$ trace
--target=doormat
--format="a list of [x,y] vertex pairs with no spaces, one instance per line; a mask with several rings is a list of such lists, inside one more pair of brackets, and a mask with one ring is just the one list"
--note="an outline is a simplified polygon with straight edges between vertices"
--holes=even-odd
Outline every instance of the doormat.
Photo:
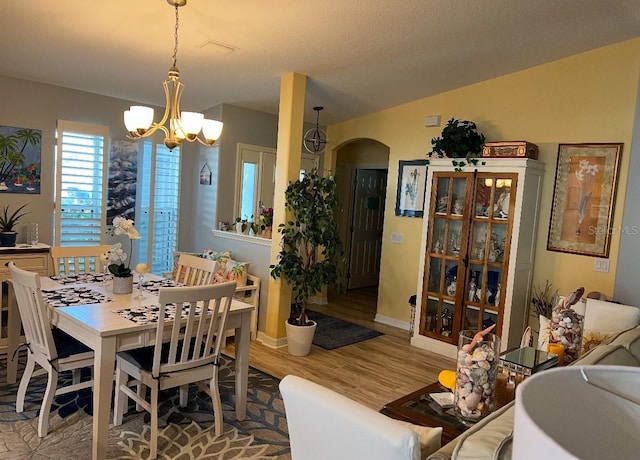
[[365,327],[337,318],[329,316],[319,312],[307,310],[307,314],[308,318],[318,323],[312,344],[327,350],[331,350],[356,343],[383,335],[381,332]]

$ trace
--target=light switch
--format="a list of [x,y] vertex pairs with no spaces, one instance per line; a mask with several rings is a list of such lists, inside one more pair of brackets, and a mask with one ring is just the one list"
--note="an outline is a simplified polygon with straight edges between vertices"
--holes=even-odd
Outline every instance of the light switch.
[[403,241],[403,235],[402,233],[394,232],[391,235],[391,241],[392,243],[401,244]]
[[594,261],[594,271],[606,273],[610,272],[609,271],[609,259],[603,258],[596,258]]

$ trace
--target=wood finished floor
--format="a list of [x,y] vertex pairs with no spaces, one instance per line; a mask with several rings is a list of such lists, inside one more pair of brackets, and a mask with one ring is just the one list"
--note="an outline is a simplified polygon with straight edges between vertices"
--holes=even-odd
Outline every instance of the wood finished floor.
[[[455,360],[411,346],[408,331],[374,322],[377,288],[364,288],[341,294],[330,293],[328,305],[310,305],[311,309],[383,332],[382,336],[330,351],[312,345],[311,353],[305,357],[292,357],[285,348],[273,349],[253,341],[250,350],[250,365],[280,379],[289,374],[298,375],[320,384],[372,408],[378,410],[385,404],[437,380],[438,373],[443,369],[455,369]],[[233,344],[224,349],[227,354],[233,355]]]

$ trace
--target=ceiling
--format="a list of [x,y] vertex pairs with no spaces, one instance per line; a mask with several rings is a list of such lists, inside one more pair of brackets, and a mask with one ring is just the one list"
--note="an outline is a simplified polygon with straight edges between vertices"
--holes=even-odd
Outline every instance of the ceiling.
[[[185,88],[182,101],[182,110],[203,111],[223,103],[274,113],[278,112],[280,76],[293,71],[308,75],[304,118],[315,121],[314,105],[325,106],[320,118],[321,125],[341,122],[407,102],[593,49],[640,36],[640,0],[206,0],[191,0],[179,10],[180,24],[177,62]],[[172,62],[175,9],[164,0],[15,0],[3,2],[0,18],[0,75],[36,81],[144,103],[164,106],[164,96],[161,85]]]

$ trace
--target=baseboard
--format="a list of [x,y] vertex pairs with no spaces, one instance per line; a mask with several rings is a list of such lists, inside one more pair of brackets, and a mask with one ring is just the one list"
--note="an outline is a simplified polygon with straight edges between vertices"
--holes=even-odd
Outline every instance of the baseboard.
[[457,358],[457,346],[452,344],[445,343],[438,340],[419,335],[414,335],[411,339],[411,345],[420,348],[451,358]]
[[257,341],[270,348],[279,349],[277,348],[282,348],[287,346],[287,339],[288,338],[284,337],[277,339],[267,335],[263,331],[258,331],[257,336]]
[[410,326],[410,322],[401,321],[393,318],[378,314],[375,315],[374,321],[401,329],[409,331]]
[[310,297],[308,302],[309,304],[322,305],[326,305],[328,304],[328,300],[327,296],[317,297],[318,296],[313,296],[311,297]]

